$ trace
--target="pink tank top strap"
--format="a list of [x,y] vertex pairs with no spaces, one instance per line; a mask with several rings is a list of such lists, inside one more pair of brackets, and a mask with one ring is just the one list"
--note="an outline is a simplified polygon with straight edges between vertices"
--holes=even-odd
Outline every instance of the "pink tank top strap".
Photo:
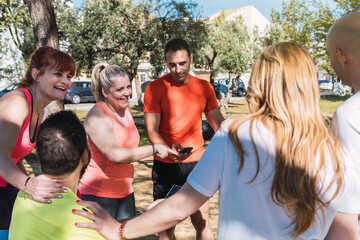
[[110,112],[102,103],[98,102],[99,103],[94,104],[99,107],[113,120],[115,120],[115,118]]
[[[26,126],[30,126],[30,122],[32,117],[33,110],[32,101],[32,97],[31,93],[28,89],[24,88],[20,88],[19,90],[22,90],[25,94],[30,106],[30,112],[25,121],[20,131],[20,134],[18,135],[22,136],[27,129],[28,127]],[[34,135],[31,139],[30,130],[29,128],[29,138],[31,143],[35,143],[35,140],[37,135],[37,131],[39,118],[37,118],[37,121],[34,133]]]

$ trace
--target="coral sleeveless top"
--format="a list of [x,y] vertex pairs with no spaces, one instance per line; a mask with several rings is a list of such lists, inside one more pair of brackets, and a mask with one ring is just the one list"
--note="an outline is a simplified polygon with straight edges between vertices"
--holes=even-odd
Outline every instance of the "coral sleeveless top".
[[[79,189],[81,194],[94,195],[99,197],[118,198],[124,198],[133,192],[132,184],[134,175],[134,168],[133,164],[117,164],[108,160],[89,138],[89,145],[91,152],[91,159],[84,175],[81,180]],[[130,111],[125,111],[125,116],[130,124],[126,127],[123,127],[114,117],[105,106],[100,103],[96,103],[95,105],[101,108],[108,116],[112,120],[113,126],[113,134],[120,148],[129,148],[138,146],[140,139],[139,133],[135,125],[132,117]]]
[[[31,93],[28,89],[22,88],[18,90],[22,90],[25,94],[30,106],[30,113],[27,117],[21,128],[16,144],[12,151],[10,156],[16,164],[21,158],[22,158],[28,155],[33,149],[35,145],[35,143],[37,132],[39,117],[37,120],[34,136],[30,139],[30,122],[32,115],[33,111],[32,102],[32,97]],[[0,187],[4,187],[6,186],[6,182],[0,175]]]

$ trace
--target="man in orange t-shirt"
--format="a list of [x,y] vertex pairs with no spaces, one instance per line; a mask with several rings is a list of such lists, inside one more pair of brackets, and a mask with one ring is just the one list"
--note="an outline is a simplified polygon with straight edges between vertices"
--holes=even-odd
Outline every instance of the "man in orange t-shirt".
[[[204,141],[202,137],[202,113],[204,112],[214,131],[218,129],[221,123],[224,119],[218,107],[215,93],[212,86],[208,81],[197,78],[189,74],[191,64],[194,59],[187,42],[180,38],[175,38],[168,41],[165,47],[165,61],[170,73],[150,83],[146,88],[144,100],[144,115],[147,132],[149,140],[154,144],[162,144],[168,146],[177,151],[179,146],[186,147],[193,147],[192,151],[188,153],[179,153],[179,155],[169,155],[166,159],[155,158],[152,175],[154,186],[154,190],[153,195],[155,200],[165,197],[167,193],[173,185],[183,185],[186,181],[187,176],[195,166],[204,151],[203,145]],[[197,233],[197,238],[206,239],[213,239],[208,219],[209,202],[206,202],[199,210],[190,217]],[[174,233],[175,227],[159,234],[159,240],[170,239],[174,239]]]

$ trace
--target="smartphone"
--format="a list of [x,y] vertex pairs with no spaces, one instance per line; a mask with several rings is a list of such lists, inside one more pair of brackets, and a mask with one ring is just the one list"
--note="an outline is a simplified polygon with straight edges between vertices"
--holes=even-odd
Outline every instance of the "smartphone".
[[166,198],[168,198],[175,194],[176,192],[180,190],[181,186],[177,185],[173,185],[165,197]]
[[193,148],[194,147],[184,147],[186,148],[179,149],[179,153],[190,153]]

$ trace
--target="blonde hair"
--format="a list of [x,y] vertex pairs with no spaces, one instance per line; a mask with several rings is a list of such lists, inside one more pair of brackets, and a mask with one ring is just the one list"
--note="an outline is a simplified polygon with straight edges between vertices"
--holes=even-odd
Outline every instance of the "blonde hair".
[[118,66],[114,65],[110,65],[105,62],[104,62],[97,64],[92,71],[91,82],[91,90],[97,102],[101,101],[105,99],[103,95],[102,90],[103,88],[105,92],[109,92],[110,89],[113,83],[113,79],[117,77],[123,77],[128,76],[127,72],[125,70]]
[[[252,133],[255,120],[263,123],[274,135],[275,143],[275,166],[271,192],[272,200],[283,209],[292,219],[290,226],[294,226],[289,235],[295,239],[305,232],[315,222],[315,213],[319,208],[324,216],[324,211],[335,197],[340,194],[343,184],[343,167],[339,158],[341,147],[340,142],[330,135],[320,110],[319,103],[319,89],[314,64],[308,52],[298,44],[292,43],[279,43],[266,48],[256,61],[253,67],[248,87],[247,100],[250,111],[250,115],[236,117],[230,125],[229,130],[229,136],[238,154],[240,163],[239,174],[243,168],[245,152],[237,134],[238,127],[245,121],[250,120],[250,131],[253,145],[256,151],[257,171],[250,183],[255,180],[259,172],[260,164],[259,157]],[[336,183],[336,190],[329,202],[324,202],[321,198],[320,191],[322,184],[322,180],[319,175],[328,165],[332,165],[334,172],[334,176],[328,187],[323,190],[327,191]]]

